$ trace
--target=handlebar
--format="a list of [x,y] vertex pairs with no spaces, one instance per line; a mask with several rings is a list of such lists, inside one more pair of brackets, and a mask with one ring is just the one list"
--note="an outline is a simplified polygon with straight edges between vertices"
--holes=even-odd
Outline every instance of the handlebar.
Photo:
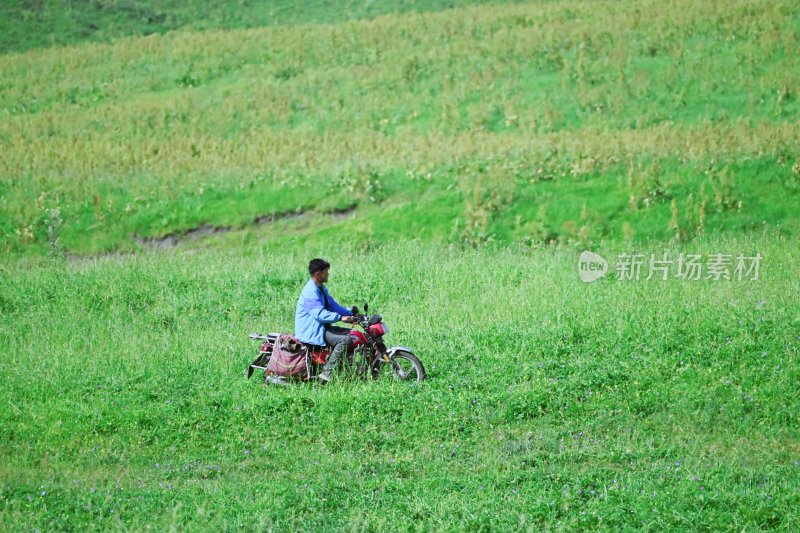
[[352,315],[356,320],[353,323],[358,325],[365,329],[374,324],[380,323],[382,320],[382,316],[377,314],[369,316],[361,314],[356,314]]
[[365,318],[365,316],[360,314],[356,315],[351,315],[355,320],[352,322],[349,323],[361,325],[362,322]]

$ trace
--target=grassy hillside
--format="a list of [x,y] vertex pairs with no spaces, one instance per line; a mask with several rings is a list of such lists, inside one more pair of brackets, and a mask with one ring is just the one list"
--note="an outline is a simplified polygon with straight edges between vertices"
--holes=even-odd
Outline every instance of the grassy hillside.
[[442,242],[499,243],[597,242],[601,239],[684,239],[705,231],[743,232],[770,226],[795,236],[800,228],[795,207],[800,197],[797,33],[800,15],[795,2],[745,0],[725,4],[689,2],[570,2],[468,7],[439,13],[392,14],[365,21],[225,31],[183,32],[1,56],[0,113],[1,245],[7,251],[45,251],[54,220],[58,220],[62,246],[76,253],[138,248],[136,237],[160,236],[202,225],[246,227],[261,215],[302,211],[317,214],[356,205],[355,220],[336,221],[343,234],[386,239],[403,238],[423,226],[427,238]]
[[[364,253],[329,243],[325,249],[277,249],[157,254],[65,264],[46,260],[0,279],[0,340],[3,350],[0,426],[0,527],[5,530],[210,529],[457,531],[572,529],[623,529],[796,530],[800,525],[799,381],[798,247],[774,238],[696,241],[671,252],[763,254],[758,281],[616,281],[612,276],[588,285],[578,280],[575,254],[565,249],[529,251],[447,250],[420,242],[388,245]],[[257,348],[246,336],[250,331],[291,330],[294,301],[303,282],[303,260],[322,251],[335,263],[329,286],[340,302],[369,303],[386,317],[392,343],[412,346],[427,366],[430,378],[421,384],[338,382],[328,387],[263,388],[258,375],[248,382],[243,375]],[[611,259],[628,247],[604,247],[598,251]]]
[[178,29],[202,30],[244,28],[305,23],[328,23],[367,18],[394,12],[419,11],[435,11],[464,5],[485,3],[485,0],[384,0],[373,2],[307,0],[303,2],[292,2],[284,0],[242,0],[234,2],[223,0],[209,0],[201,2],[187,2],[171,0],[104,0],[86,1],[64,0],[6,0],[0,7],[0,53],[25,51],[30,49],[87,42],[102,42],[126,36],[159,34]]
[[[800,7],[791,0],[673,1],[549,1],[487,5],[477,2],[270,3],[56,2],[45,0],[0,6],[0,455],[0,530],[355,530],[359,531],[720,530],[800,530],[799,284],[800,186]],[[265,387],[243,375],[256,350],[247,333],[292,330],[294,303],[315,255],[332,260],[331,292],[345,305],[369,303],[390,325],[389,343],[411,346],[425,364],[430,378],[421,384],[337,380],[329,386]],[[707,265],[716,254],[762,256],[759,278],[710,279]],[[590,285],[578,280],[578,249],[594,249],[610,261],[611,273]],[[617,280],[614,261],[623,253],[645,254],[642,280]],[[703,257],[703,280],[682,280],[675,276],[680,253]],[[665,253],[673,260],[669,279],[646,279],[648,261]]]

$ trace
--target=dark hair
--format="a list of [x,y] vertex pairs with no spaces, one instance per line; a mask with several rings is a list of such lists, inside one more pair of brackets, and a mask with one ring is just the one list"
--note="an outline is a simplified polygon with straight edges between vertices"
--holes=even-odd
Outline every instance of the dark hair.
[[311,276],[312,276],[317,272],[322,271],[330,267],[330,263],[329,263],[323,259],[319,258],[315,258],[310,261],[308,269]]

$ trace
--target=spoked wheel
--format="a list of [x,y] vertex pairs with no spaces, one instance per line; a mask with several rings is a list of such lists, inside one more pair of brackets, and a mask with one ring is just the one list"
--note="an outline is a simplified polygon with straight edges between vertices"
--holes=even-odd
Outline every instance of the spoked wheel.
[[386,362],[381,359],[375,361],[372,368],[372,375],[374,379],[391,376],[393,379],[401,381],[423,381],[426,376],[425,370],[422,364],[419,360],[413,353],[406,351],[397,351],[389,362]]

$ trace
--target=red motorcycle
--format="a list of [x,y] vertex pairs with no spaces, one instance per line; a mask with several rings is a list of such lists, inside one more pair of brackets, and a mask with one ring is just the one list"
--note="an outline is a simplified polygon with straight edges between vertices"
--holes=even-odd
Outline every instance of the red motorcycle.
[[[381,316],[376,314],[367,316],[368,307],[365,303],[364,314],[360,314],[357,307],[353,307],[352,312],[356,320],[355,324],[363,330],[353,329],[349,331],[352,340],[350,352],[340,361],[349,367],[349,372],[359,377],[377,379],[387,374],[398,380],[407,381],[423,381],[427,375],[421,362],[409,348],[401,346],[387,348],[382,337],[390,331]],[[252,333],[248,338],[262,341],[257,358],[249,365],[247,373],[249,379],[256,370],[263,370],[265,375],[265,383],[281,385],[289,383],[288,378],[297,378],[302,381],[311,381],[317,379],[332,351],[332,347],[303,344],[287,334],[273,333],[268,334]]]

